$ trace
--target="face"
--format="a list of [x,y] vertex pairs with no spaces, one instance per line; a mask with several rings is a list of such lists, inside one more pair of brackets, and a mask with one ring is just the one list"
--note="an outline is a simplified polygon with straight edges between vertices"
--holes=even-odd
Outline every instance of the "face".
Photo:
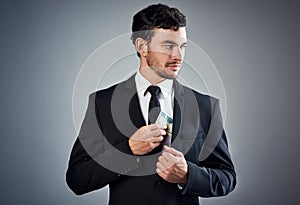
[[181,27],[176,31],[169,29],[156,29],[150,43],[149,42],[148,49],[146,59],[147,65],[155,74],[161,78],[168,79],[174,79],[178,76],[184,57],[187,40],[186,35],[186,31],[185,27]]

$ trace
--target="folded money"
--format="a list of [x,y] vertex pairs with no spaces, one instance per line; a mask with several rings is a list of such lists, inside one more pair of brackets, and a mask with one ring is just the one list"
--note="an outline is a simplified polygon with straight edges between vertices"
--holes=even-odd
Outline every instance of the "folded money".
[[162,110],[159,114],[157,119],[155,123],[161,125],[167,126],[167,135],[171,136],[172,134],[173,119],[164,112]]

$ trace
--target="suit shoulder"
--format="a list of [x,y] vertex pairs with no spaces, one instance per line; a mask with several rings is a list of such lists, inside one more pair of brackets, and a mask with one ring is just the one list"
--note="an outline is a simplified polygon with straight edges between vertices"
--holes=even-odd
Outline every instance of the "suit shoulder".
[[217,98],[210,95],[199,92],[197,90],[184,86],[183,86],[185,90],[187,90],[192,91],[197,100],[197,101],[202,102],[206,102],[210,104],[214,104],[214,103],[219,100]]
[[96,99],[101,98],[110,98],[113,94],[117,87],[120,88],[125,88],[134,84],[134,76],[136,75],[132,75],[130,78],[124,81],[119,82],[109,87],[96,91],[93,93],[96,97]]
[[94,94],[96,97],[97,98],[102,97],[100,98],[111,96],[115,89],[117,85],[117,84],[111,86],[110,87],[95,91]]

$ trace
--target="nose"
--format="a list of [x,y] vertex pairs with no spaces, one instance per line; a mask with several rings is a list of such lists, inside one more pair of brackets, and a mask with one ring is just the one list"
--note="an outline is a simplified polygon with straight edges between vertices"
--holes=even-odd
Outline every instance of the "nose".
[[182,61],[184,56],[184,48],[177,47],[173,49],[172,56],[172,60]]

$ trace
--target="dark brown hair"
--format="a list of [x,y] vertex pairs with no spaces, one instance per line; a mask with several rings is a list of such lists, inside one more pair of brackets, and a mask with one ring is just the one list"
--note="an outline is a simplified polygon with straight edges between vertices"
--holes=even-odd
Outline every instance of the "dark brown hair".
[[[176,31],[180,27],[186,27],[186,17],[176,8],[172,8],[166,5],[162,4],[155,4],[151,5],[135,14],[133,18],[131,39],[134,45],[137,38],[142,38],[149,43],[151,42],[151,39],[154,33],[154,28],[172,29]],[[136,54],[140,57],[139,53]]]

